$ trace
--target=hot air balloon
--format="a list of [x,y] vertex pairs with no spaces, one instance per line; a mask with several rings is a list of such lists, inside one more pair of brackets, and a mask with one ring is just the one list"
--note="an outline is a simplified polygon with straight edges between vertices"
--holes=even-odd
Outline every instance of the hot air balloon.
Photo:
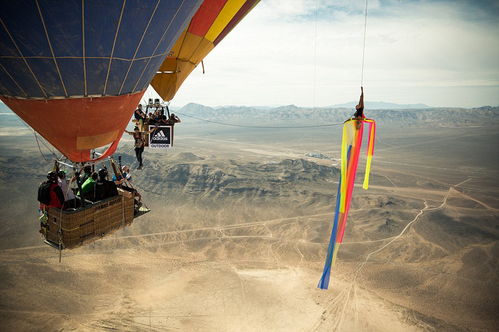
[[[135,108],[153,78],[162,73],[160,66],[173,61],[176,65],[172,96],[164,99],[170,100],[184,79],[203,58],[258,1],[235,0],[66,0],[19,0],[15,1],[0,1],[0,99],[28,124],[72,162],[88,162],[106,158],[114,152]],[[39,188],[41,231],[47,243],[59,249],[75,247],[104,235],[131,222],[138,211],[137,192],[129,182],[120,188],[117,195],[89,203],[83,197],[77,197],[82,206],[68,209],[45,202]],[[107,150],[97,159],[91,160],[91,150],[108,145]],[[74,168],[80,192],[84,193],[75,167],[58,160],[55,166],[64,165]],[[123,176],[122,170],[110,159],[114,174]],[[52,175],[48,181],[55,181]]]
[[117,1],[87,0],[16,0],[18,1],[0,1],[0,97],[3,102],[69,159],[74,162],[90,161],[90,150],[111,144],[101,158],[113,153],[134,110],[151,80],[179,37],[201,5],[203,0],[127,0]]
[[155,90],[164,100],[169,101],[173,98],[183,82],[187,77],[195,68],[209,53],[254,7],[260,0],[205,0],[190,22],[187,28],[182,33],[171,50],[168,56],[161,65],[158,72],[151,81],[151,85]]

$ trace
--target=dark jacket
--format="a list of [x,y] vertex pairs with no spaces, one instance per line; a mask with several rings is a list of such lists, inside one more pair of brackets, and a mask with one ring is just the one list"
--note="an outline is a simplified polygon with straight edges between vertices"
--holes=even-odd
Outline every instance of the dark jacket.
[[118,195],[117,187],[115,183],[113,181],[105,180],[99,180],[96,184],[96,195],[95,195],[97,200],[101,200]]

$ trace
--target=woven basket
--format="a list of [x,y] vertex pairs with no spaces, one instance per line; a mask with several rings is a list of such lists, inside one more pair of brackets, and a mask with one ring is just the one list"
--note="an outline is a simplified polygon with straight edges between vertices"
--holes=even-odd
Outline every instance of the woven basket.
[[132,223],[134,216],[134,200],[133,193],[118,189],[119,195],[100,201],[94,203],[90,203],[83,207],[76,210],[62,210],[52,207],[48,209],[48,229],[46,232],[46,240],[58,246],[60,239],[62,243],[62,248],[71,249],[88,242],[90,242],[102,237],[114,230],[121,228]]

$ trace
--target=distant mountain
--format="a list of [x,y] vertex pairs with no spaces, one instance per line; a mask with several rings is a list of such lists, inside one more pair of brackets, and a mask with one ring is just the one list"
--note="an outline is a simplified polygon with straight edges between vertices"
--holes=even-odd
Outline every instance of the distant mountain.
[[[268,105],[266,106],[251,106],[251,108],[255,109],[264,110],[271,109],[276,107],[280,107],[282,105]],[[216,106],[213,108],[218,109],[223,108],[240,107],[249,107],[247,106],[227,105],[219,105],[221,106]]]
[[[287,105],[276,107],[230,106],[212,107],[194,103],[190,103],[173,111],[180,116],[183,125],[196,125],[203,124],[205,120],[222,124],[235,125],[277,127],[296,127],[335,124],[341,123],[353,115],[353,107],[347,107],[343,105],[356,104],[352,102],[345,104],[319,108],[301,107],[294,105]],[[447,107],[431,108],[424,104],[402,105],[381,102],[368,104],[366,108],[366,116],[376,119],[379,125],[383,126],[414,127],[456,127],[479,126],[499,121],[499,106],[485,106],[477,108],[457,108]],[[24,127],[22,121],[4,104],[0,102],[0,127]],[[391,107],[381,108],[382,104]]]
[[195,113],[210,112],[216,109],[213,108],[208,106],[206,106],[199,104],[193,103],[189,103],[179,109],[180,110],[185,113]]
[[[305,126],[341,123],[353,115],[353,107],[339,107],[307,108],[289,105],[272,108],[256,108],[245,106],[230,106],[214,108],[197,104],[189,104],[176,111],[180,117],[184,116],[189,119],[184,123],[202,123],[201,119],[228,124],[239,125],[280,126]],[[414,104],[412,108],[368,109],[366,115],[377,120],[380,125],[412,126],[427,127],[460,127],[481,125],[494,121],[499,121],[499,107],[486,106],[478,108],[431,108],[422,104]],[[397,105],[401,107],[408,105]]]
[[[378,101],[380,102],[374,101],[366,101],[365,104],[366,109],[421,109],[432,108],[429,106],[421,103],[415,104],[400,104]],[[354,101],[349,102],[330,106],[332,108],[354,108],[358,102]]]

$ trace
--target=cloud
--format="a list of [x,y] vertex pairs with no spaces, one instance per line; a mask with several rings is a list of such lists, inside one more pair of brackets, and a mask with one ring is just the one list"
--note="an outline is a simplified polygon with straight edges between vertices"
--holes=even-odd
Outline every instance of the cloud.
[[[205,59],[206,75],[198,67],[182,86],[174,101],[175,106],[195,102],[211,105],[241,104],[248,105],[261,105],[294,104],[306,106],[324,106],[357,99],[360,82],[364,23],[364,1],[267,0],[260,3]],[[497,3],[490,1],[420,1],[370,0],[366,46],[364,81],[369,99],[408,103],[424,103],[435,106],[477,106],[485,104],[499,105],[499,24],[492,19],[497,11]]]

